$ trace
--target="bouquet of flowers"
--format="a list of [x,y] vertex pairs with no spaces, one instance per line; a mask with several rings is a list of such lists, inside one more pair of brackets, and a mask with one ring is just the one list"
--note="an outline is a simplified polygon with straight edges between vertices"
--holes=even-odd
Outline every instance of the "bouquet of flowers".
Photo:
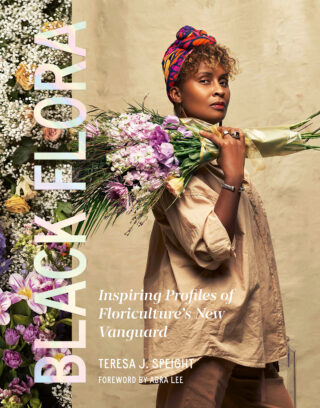
[[[73,180],[86,182],[86,190],[74,192],[74,213],[85,211],[88,218],[77,225],[76,234],[83,228],[83,233],[89,233],[96,230],[104,219],[106,220],[105,228],[123,213],[131,214],[131,226],[127,233],[128,235],[135,224],[142,225],[150,209],[157,201],[166,187],[175,196],[173,202],[182,194],[195,171],[201,166],[217,158],[219,154],[219,148],[213,142],[198,133],[202,130],[211,131],[221,136],[217,129],[218,125],[214,125],[195,118],[181,118],[171,115],[164,117],[152,110],[146,108],[143,103],[136,106],[130,104],[126,113],[118,113],[110,110],[104,111],[93,106],[90,112],[94,119],[83,123],[77,130],[86,130],[87,146],[87,160],[74,165]],[[305,144],[308,140],[320,137],[320,129],[302,132],[303,129],[311,124],[311,119],[319,115],[320,111],[300,122],[293,125],[254,129],[244,129],[247,157],[256,160],[262,157],[288,154],[307,149],[319,150],[320,146]]]

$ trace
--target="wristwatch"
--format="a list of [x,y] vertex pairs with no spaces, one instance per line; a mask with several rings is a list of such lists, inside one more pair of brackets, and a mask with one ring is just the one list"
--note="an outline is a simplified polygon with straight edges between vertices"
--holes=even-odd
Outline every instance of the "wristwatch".
[[[221,187],[229,190],[234,192],[236,190],[235,186],[229,185],[225,183],[221,183]],[[240,192],[245,191],[244,187],[242,186],[240,186],[238,190]]]

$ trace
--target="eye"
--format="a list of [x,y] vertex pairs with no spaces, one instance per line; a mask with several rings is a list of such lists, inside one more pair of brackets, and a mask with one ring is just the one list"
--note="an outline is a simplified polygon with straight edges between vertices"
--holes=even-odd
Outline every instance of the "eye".
[[225,87],[228,87],[228,80],[226,79],[221,79],[220,82],[221,85]]
[[200,79],[200,83],[201,83],[205,84],[211,82],[207,79]]

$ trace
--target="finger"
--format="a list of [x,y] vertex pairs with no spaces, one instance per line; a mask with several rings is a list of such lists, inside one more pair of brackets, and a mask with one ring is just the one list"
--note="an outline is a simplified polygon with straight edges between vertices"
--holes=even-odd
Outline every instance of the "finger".
[[[230,131],[230,128],[229,127],[219,126],[217,129],[217,130],[221,135],[222,137],[226,136]],[[226,133],[227,131],[228,133]]]
[[216,145],[221,146],[222,139],[217,135],[212,132],[204,131],[199,131],[200,135],[209,139],[215,143]]
[[240,138],[240,142],[244,143],[245,141],[245,135],[243,131],[241,131],[243,130],[239,128],[235,128],[235,132],[236,130],[239,134]]
[[219,132],[224,140],[231,140],[234,138],[231,135],[234,129],[230,127],[227,127],[221,126],[217,128]]

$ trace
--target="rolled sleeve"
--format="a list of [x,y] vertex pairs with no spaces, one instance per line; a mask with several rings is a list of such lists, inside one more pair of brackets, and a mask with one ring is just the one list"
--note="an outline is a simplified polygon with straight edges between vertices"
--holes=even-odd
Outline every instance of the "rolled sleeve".
[[206,244],[208,251],[211,255],[213,259],[217,261],[222,262],[231,257],[235,256],[236,238],[234,233],[232,243],[226,229],[217,215],[213,209],[207,217],[206,226],[204,229],[204,234],[203,239]]
[[215,270],[223,263],[235,255],[236,238],[235,234],[231,243],[228,233],[221,221],[214,211],[215,204],[218,197],[218,193],[208,188],[209,191],[203,191],[200,193],[184,194],[168,209],[174,198],[169,192],[165,191],[162,197],[162,206],[168,225],[163,227],[168,236],[172,232],[176,239],[185,251],[196,263],[200,267],[211,270]]

